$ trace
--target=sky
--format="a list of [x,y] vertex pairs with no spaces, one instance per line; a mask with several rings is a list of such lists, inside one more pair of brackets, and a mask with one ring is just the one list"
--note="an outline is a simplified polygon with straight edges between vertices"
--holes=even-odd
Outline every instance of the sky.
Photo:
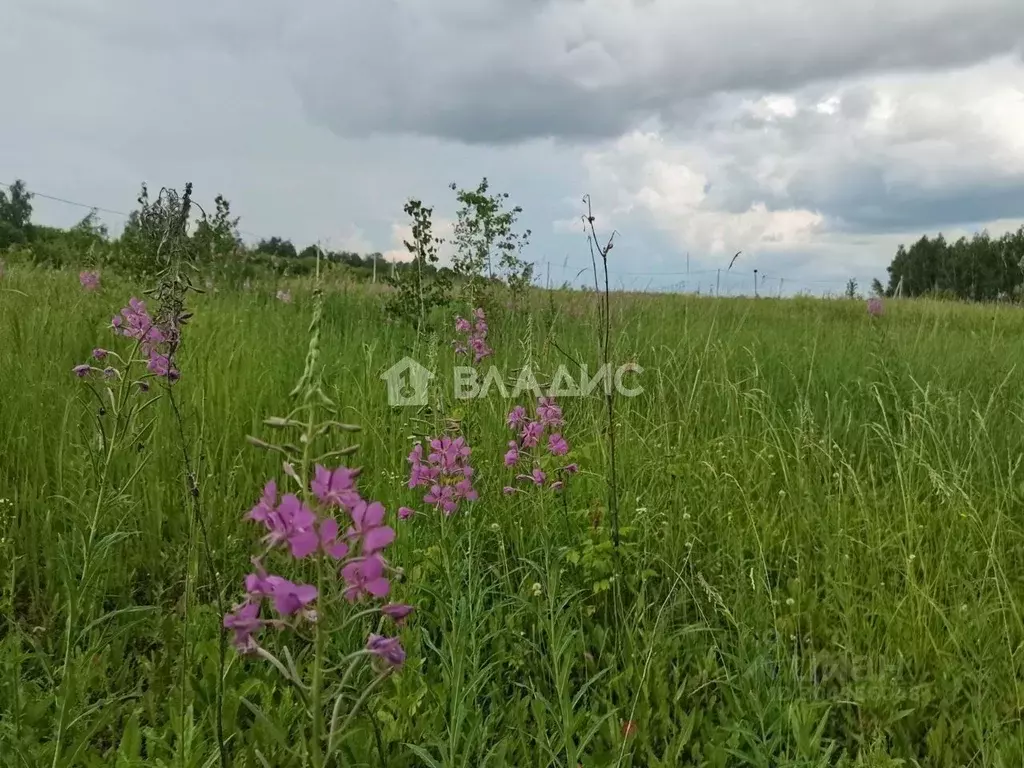
[[[751,291],[756,268],[762,293],[839,292],[851,276],[866,290],[872,277],[882,278],[897,246],[940,231],[949,238],[987,228],[996,235],[1024,224],[1024,4],[1018,0],[624,0],[307,0],[234,0],[145,3],[134,0],[0,0],[0,54],[5,73],[0,124],[0,183],[22,178],[33,191],[116,211],[131,211],[142,181],[154,190],[191,181],[201,204],[225,194],[249,240],[280,235],[295,242],[403,257],[402,239],[409,231],[401,206],[411,196],[433,206],[437,233],[450,234],[456,204],[449,183],[472,188],[484,177],[523,209],[519,224],[533,232],[526,252],[543,282],[593,282],[582,221],[584,193],[591,196],[598,234],[618,233],[608,266],[615,288]],[[73,225],[87,210],[36,197],[37,222]],[[106,211],[101,217],[115,233],[124,220]]]

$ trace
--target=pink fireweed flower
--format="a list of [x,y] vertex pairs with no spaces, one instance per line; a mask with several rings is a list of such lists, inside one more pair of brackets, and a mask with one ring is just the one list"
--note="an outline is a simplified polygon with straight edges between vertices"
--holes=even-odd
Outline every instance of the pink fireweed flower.
[[881,316],[884,312],[884,306],[881,298],[874,297],[867,300],[867,313],[873,317]]
[[258,617],[260,609],[259,603],[245,602],[235,608],[235,612],[224,615],[223,627],[234,631],[233,643],[240,652],[247,653],[256,650],[256,644],[252,636],[262,628],[263,623]]
[[510,428],[515,429],[519,427],[525,423],[527,419],[526,411],[524,407],[520,405],[516,405],[510,412],[507,417],[507,423]]
[[317,463],[315,470],[315,475],[311,485],[312,492],[320,502],[327,506],[336,506],[351,511],[361,499],[355,487],[355,481],[360,472],[360,469],[352,469],[342,466],[330,471]]
[[478,364],[486,357],[493,355],[493,351],[488,345],[486,339],[488,328],[483,310],[478,308],[473,311],[475,322],[471,325],[469,321],[461,317],[456,317],[455,326],[456,332],[462,336],[453,342],[456,354],[460,355],[467,354],[471,349],[474,359],[474,364]]
[[139,350],[148,362],[147,367],[151,374],[167,378],[171,382],[176,381],[180,375],[174,367],[169,354],[180,335],[177,325],[186,321],[188,316],[171,319],[164,328],[157,325],[149,314],[144,302],[132,297],[120,313],[112,318],[111,326],[117,334],[139,341]]
[[376,634],[370,634],[366,647],[369,651],[383,660],[392,667],[400,667],[404,662],[406,658],[406,654],[400,643],[399,638],[389,638]]
[[353,603],[367,595],[376,598],[386,597],[390,591],[390,583],[384,575],[384,562],[378,553],[352,560],[345,564],[341,570],[341,574],[348,586],[343,593],[348,601]]
[[389,546],[394,540],[396,535],[394,529],[383,524],[386,512],[384,506],[379,502],[368,503],[360,499],[351,512],[353,527],[349,528],[346,537],[350,540],[360,540],[362,545],[362,553],[368,556]]
[[244,519],[253,520],[259,522],[266,522],[269,516],[276,508],[278,496],[276,484],[275,480],[270,480],[265,484],[262,496],[256,505],[244,515]]
[[537,416],[543,425],[548,426],[560,426],[562,423],[562,412],[560,407],[555,403],[553,398],[545,397],[539,397],[536,409]]
[[448,516],[456,512],[461,501],[474,501],[479,497],[472,484],[473,469],[469,462],[472,451],[463,437],[443,436],[429,440],[430,451],[425,460],[422,444],[417,444],[408,456],[411,467],[408,488],[424,487],[428,489],[422,500]]
[[405,620],[414,610],[413,606],[405,604],[395,603],[391,603],[381,607],[381,613],[386,616],[392,619],[397,625],[401,626]]
[[271,595],[275,611],[282,616],[290,616],[297,613],[318,597],[317,587],[309,584],[296,584],[284,578],[271,576],[267,580],[272,580]]
[[[320,540],[314,527],[316,516],[310,509],[293,494],[286,494],[277,507],[266,514],[262,521],[269,531],[264,540],[271,546],[286,542],[294,558],[301,559],[315,552],[320,544]],[[254,516],[250,519],[260,519]]]
[[333,518],[322,519],[319,526],[320,538],[320,544],[323,551],[334,559],[343,559],[349,554],[349,545],[344,541],[338,539],[339,528],[337,520]]
[[539,421],[533,421],[526,424],[523,428],[521,436],[523,446],[529,448],[537,447],[544,430],[544,424]]
[[90,291],[97,289],[100,283],[100,277],[98,272],[89,270],[80,272],[79,277],[81,287]]
[[414,510],[410,508],[405,506],[401,506],[398,510],[398,516],[400,520],[407,520],[415,514]]
[[535,466],[530,475],[522,475],[516,476],[520,479],[523,479],[532,482],[538,486],[542,486],[546,479],[546,475],[541,468]]
[[[517,474],[515,478],[540,487],[547,481],[553,489],[560,490],[565,486],[565,476],[575,473],[576,468],[574,464],[551,471],[543,471],[542,466],[550,467],[548,457],[543,455],[541,445],[546,434],[546,452],[549,456],[560,457],[566,456],[571,449],[563,433],[555,429],[565,423],[561,409],[551,397],[539,397],[535,409],[536,418],[531,419],[524,406],[516,406],[508,416],[509,427],[518,432],[518,440],[509,441],[505,458],[506,466],[515,467],[525,460],[535,465],[531,474]],[[507,487],[504,491],[509,494],[511,487]]]
[[504,461],[505,465],[510,467],[515,465],[519,460],[520,455],[519,452],[519,448],[517,442],[513,440],[514,441],[509,441],[508,446],[509,449],[504,456]]
[[548,443],[548,449],[551,454],[557,456],[561,456],[567,454],[569,450],[569,447],[567,442],[561,434],[556,433],[549,436]]

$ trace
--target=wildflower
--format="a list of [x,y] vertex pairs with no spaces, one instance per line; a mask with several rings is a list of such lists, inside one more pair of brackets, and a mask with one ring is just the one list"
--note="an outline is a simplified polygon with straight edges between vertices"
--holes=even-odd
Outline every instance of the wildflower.
[[287,543],[292,555],[300,560],[317,550],[320,542],[313,526],[316,520],[315,514],[293,494],[287,494],[282,499],[277,508],[268,514],[264,522],[270,532],[264,539],[272,546],[281,543]]
[[355,488],[355,480],[361,470],[344,467],[339,467],[331,471],[318,464],[315,468],[315,476],[311,484],[311,490],[320,502],[328,506],[335,505],[350,511],[360,501],[360,497]]
[[382,607],[381,613],[390,618],[398,625],[402,625],[404,621],[414,610],[413,606],[405,604],[395,603],[391,603]]
[[259,522],[265,522],[274,511],[276,507],[278,494],[275,480],[270,480],[265,484],[262,496],[258,503],[248,512],[244,515],[244,519],[253,520]]
[[516,405],[512,410],[507,417],[508,426],[513,429],[516,429],[526,421],[526,411],[524,407],[520,405]]
[[424,461],[422,444],[417,444],[408,457],[411,467],[408,488],[425,487],[429,488],[422,500],[448,515],[454,514],[462,500],[475,501],[478,495],[472,484],[473,469],[470,463],[471,449],[462,437],[443,437],[431,439],[429,443],[431,450]]
[[408,507],[403,506],[398,508],[398,516],[400,520],[406,520],[410,518],[415,514],[414,510]]
[[532,421],[525,425],[521,434],[522,443],[524,447],[532,448],[537,446],[544,429],[544,424],[539,421]]
[[457,355],[467,354],[471,349],[474,357],[474,364],[479,364],[484,358],[493,354],[493,350],[488,346],[486,339],[488,328],[483,308],[478,308],[473,311],[474,322],[471,326],[469,321],[461,317],[456,317],[455,328],[457,333],[461,334],[466,338],[456,339],[453,343]]
[[92,355],[93,359],[98,360],[102,360],[106,358],[108,354],[109,354],[107,350],[101,348],[97,348],[92,351]]
[[341,573],[348,586],[343,593],[348,602],[356,602],[365,595],[380,598],[387,596],[390,590],[390,583],[384,576],[384,563],[379,554],[374,553],[368,556],[349,561],[342,569]]
[[874,317],[882,316],[884,309],[882,299],[878,297],[874,297],[867,300],[867,308],[868,314]]
[[292,300],[290,292],[286,290],[281,289],[277,291],[276,296],[277,299],[285,303],[291,303]]
[[72,372],[80,378],[87,376],[92,370],[91,366],[85,364],[81,364],[73,367]]
[[323,551],[327,554],[335,559],[342,559],[348,555],[349,549],[347,543],[338,540],[338,534],[339,528],[337,520],[333,518],[325,518],[320,523],[320,544]]
[[258,617],[260,607],[258,603],[246,602],[236,607],[235,612],[226,614],[223,620],[223,627],[235,631],[233,642],[240,652],[250,652],[256,649],[256,644],[252,637],[262,626],[263,622]]
[[568,452],[569,448],[568,444],[561,434],[556,433],[549,436],[548,445],[548,449],[551,454],[557,456],[565,455]]
[[387,638],[377,634],[371,633],[366,646],[369,651],[383,660],[392,667],[399,667],[405,662],[406,654],[402,647],[398,638]]
[[275,610],[282,616],[291,616],[298,612],[312,601],[316,599],[318,592],[315,586],[307,584],[296,584],[281,577],[268,577],[274,580],[271,589],[271,596],[273,600]]
[[114,367],[108,367],[103,370],[103,375],[105,379],[110,380],[118,377],[119,373]]
[[80,285],[86,290],[91,291],[99,288],[100,280],[99,272],[86,270],[79,273]]
[[558,426],[562,424],[562,412],[560,407],[555,403],[553,398],[547,397],[539,397],[536,410],[538,418],[544,426]]
[[392,543],[395,538],[395,530],[383,524],[386,510],[380,502],[368,503],[360,499],[351,512],[353,527],[349,529],[346,537],[350,539],[361,539],[363,555],[369,555],[383,549]]
[[506,466],[514,466],[519,460],[519,453],[518,444],[513,440],[508,443],[509,450],[505,453],[504,461]]
[[637,733],[638,727],[635,721],[631,720],[628,720],[623,722],[622,733],[624,738],[628,738]]
[[[509,441],[505,459],[506,466],[513,467],[520,463],[525,452],[535,465],[530,475],[517,474],[515,478],[540,486],[549,481],[553,490],[560,490],[564,488],[566,476],[573,474],[579,469],[576,464],[570,464],[550,472],[543,469],[549,459],[539,454],[539,447],[547,432],[546,450],[550,456],[565,457],[571,449],[563,433],[555,429],[565,423],[562,411],[552,397],[538,397],[535,409],[535,417],[531,418],[524,406],[517,406],[508,414],[507,421],[509,427],[518,432],[518,440]],[[513,492],[507,487],[505,493]]]

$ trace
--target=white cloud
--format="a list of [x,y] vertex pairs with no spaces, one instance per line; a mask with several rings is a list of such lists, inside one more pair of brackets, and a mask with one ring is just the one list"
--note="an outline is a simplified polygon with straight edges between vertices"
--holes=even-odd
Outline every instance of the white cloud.
[[[617,227],[627,225],[621,217],[651,224],[668,235],[679,249],[710,255],[735,252],[800,254],[816,251],[853,264],[874,264],[892,257],[863,247],[863,238],[874,231],[909,234],[1024,214],[1024,80],[1024,64],[1006,57],[948,73],[921,72],[860,77],[752,99],[722,100],[702,118],[701,126],[687,130],[655,129],[634,131],[583,154],[582,166],[597,199],[609,200]],[[1007,196],[998,195],[999,185],[1007,185]]]
[[769,211],[762,201],[752,202],[746,210],[736,213],[716,209],[708,197],[709,174],[714,170],[698,153],[683,146],[674,146],[661,135],[651,132],[634,132],[618,140],[605,149],[588,152],[583,161],[588,177],[605,196],[614,201],[612,215],[640,212],[649,217],[657,227],[673,236],[678,247],[714,254],[738,250],[783,248],[806,243],[822,222],[822,215],[812,211],[796,209]]
[[[404,262],[411,262],[413,257],[405,246],[404,241],[412,241],[413,234],[411,225],[404,223],[393,222],[390,227],[392,247],[384,251],[382,255],[387,261]],[[435,237],[445,241],[438,246],[438,265],[443,266],[451,266],[453,251],[451,239],[455,222],[447,218],[434,216],[432,220],[432,232]]]

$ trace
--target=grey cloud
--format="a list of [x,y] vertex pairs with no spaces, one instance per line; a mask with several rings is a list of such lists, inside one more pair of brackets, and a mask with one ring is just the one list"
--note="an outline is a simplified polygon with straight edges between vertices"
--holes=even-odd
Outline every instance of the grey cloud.
[[687,119],[680,103],[725,91],[794,89],[816,81],[893,69],[926,69],[965,65],[1006,51],[1019,51],[1024,32],[1024,5],[1016,0],[982,0],[973,5],[953,0],[904,0],[890,4],[884,13],[868,11],[861,2],[816,2],[788,0],[757,4],[703,0],[630,4],[623,2],[537,2],[525,7],[502,3],[482,6],[477,0],[449,0],[416,8],[403,1],[369,5],[305,6],[303,22],[291,26],[288,44],[293,80],[315,117],[343,135],[383,132],[422,133],[466,142],[501,143],[539,136],[560,136],[584,139],[617,135],[646,117],[660,117],[671,123]]

